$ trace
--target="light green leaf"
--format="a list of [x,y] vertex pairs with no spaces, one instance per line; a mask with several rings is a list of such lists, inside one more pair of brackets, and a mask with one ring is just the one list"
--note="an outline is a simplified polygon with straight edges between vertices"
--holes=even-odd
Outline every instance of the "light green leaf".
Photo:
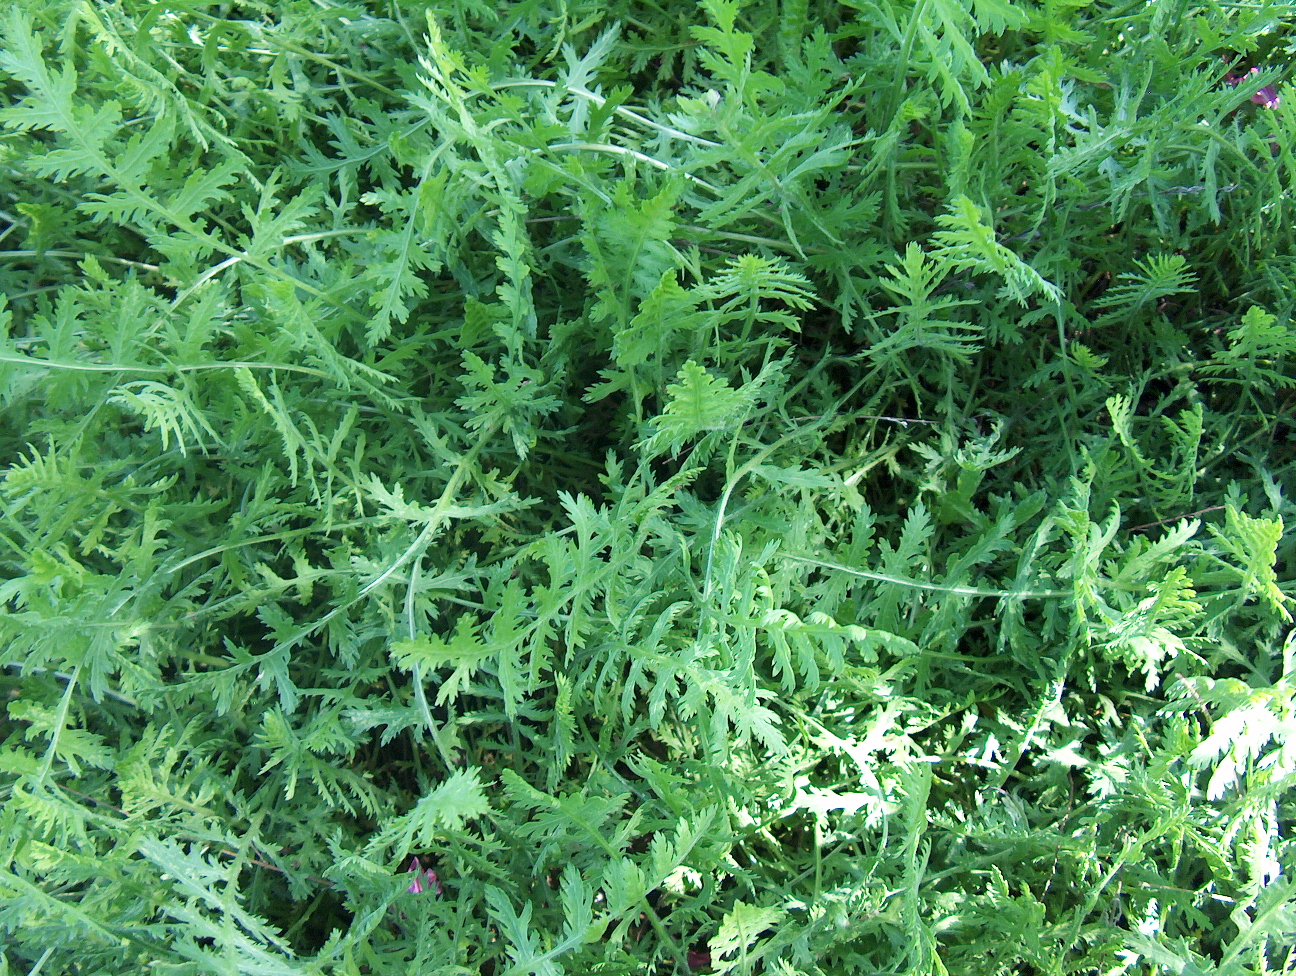
[[678,452],[684,443],[706,432],[727,429],[738,423],[756,402],[756,391],[749,386],[734,390],[724,381],[690,359],[681,368],[674,383],[667,387],[668,404],[654,422],[655,432],[644,447],[650,452],[669,446],[671,452]]
[[762,907],[737,901],[732,910],[725,915],[717,933],[710,941],[711,952],[723,957],[731,957],[738,953],[747,953],[764,932],[782,922],[787,913],[783,908],[770,906]]

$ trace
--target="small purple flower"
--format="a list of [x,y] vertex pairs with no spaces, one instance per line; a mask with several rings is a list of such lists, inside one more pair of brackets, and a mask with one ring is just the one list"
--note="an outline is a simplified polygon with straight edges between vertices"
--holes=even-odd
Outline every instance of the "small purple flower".
[[[1277,92],[1276,85],[1272,84],[1263,87],[1251,96],[1251,101],[1266,108],[1272,109],[1277,107],[1280,103],[1280,98]],[[1233,87],[1245,80],[1249,74],[1259,74],[1259,67],[1252,67],[1249,71],[1241,75],[1237,75],[1230,71],[1223,79],[1225,83]]]
[[1276,85],[1268,85],[1263,87],[1251,96],[1251,101],[1270,109],[1276,108],[1280,104],[1280,99],[1277,93]]
[[415,876],[412,882],[407,889],[407,893],[420,894],[426,889],[434,889],[437,895],[442,894],[442,888],[435,872],[430,869],[423,869],[418,858],[413,857],[407,870]]

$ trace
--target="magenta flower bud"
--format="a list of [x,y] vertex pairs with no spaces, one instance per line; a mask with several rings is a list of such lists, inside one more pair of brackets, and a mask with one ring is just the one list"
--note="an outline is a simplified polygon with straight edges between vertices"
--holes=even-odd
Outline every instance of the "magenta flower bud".
[[690,969],[694,970],[710,968],[711,964],[711,955],[709,951],[705,950],[697,950],[689,949],[687,952],[687,962]]
[[415,876],[412,882],[407,889],[408,893],[417,894],[421,893],[426,889],[433,889],[438,896],[443,892],[436,874],[432,869],[422,869],[418,857],[413,857],[407,870]]

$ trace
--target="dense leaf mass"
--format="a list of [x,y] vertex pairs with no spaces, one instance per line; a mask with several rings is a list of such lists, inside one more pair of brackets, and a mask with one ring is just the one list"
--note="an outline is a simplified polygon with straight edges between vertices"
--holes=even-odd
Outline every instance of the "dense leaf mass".
[[1296,114],[1285,82],[1296,4],[1097,0],[465,1],[428,7],[405,0],[13,0],[0,17],[0,616],[0,974],[401,974],[1221,974],[1292,972],[1296,939],[1296,683],[1293,404],[1296,400]]

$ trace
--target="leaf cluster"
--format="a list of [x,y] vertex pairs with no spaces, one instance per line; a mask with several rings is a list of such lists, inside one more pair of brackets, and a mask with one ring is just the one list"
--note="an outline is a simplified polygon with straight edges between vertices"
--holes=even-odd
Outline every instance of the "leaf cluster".
[[18,1],[0,28],[0,680],[7,708],[0,722],[0,973],[731,973],[753,974],[1266,973],[1292,969],[1294,723],[1292,394],[1295,129],[1285,95],[1293,5],[892,0],[463,2],[429,12],[408,3]]

